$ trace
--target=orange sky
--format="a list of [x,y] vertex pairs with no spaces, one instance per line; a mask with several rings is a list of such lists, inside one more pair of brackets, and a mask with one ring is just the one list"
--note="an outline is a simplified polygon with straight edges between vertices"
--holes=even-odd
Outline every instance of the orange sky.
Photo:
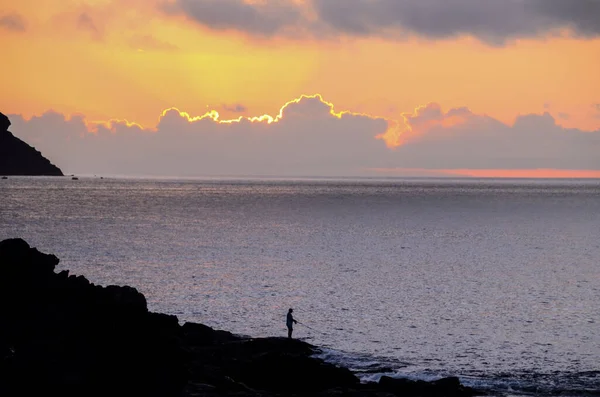
[[[224,118],[249,117],[264,114],[276,115],[281,105],[303,94],[320,93],[339,110],[347,110],[398,120],[418,107],[431,102],[440,103],[444,108],[467,107],[474,113],[488,115],[510,125],[520,115],[548,112],[564,127],[592,131],[600,130],[600,112],[594,108],[600,101],[600,39],[575,38],[566,31],[561,37],[514,40],[503,46],[489,45],[471,37],[432,40],[414,37],[397,40],[378,38],[341,38],[324,40],[308,37],[255,38],[237,31],[212,31],[180,17],[165,15],[154,0],[24,0],[18,1],[0,0],[0,16],[19,15],[24,22],[24,30],[3,28],[0,32],[0,45],[5,53],[1,78],[0,111],[30,117],[52,109],[65,114],[84,114],[87,120],[127,119],[152,128],[163,110],[175,107],[197,116],[215,108]],[[237,113],[229,110],[237,105],[244,111]]]

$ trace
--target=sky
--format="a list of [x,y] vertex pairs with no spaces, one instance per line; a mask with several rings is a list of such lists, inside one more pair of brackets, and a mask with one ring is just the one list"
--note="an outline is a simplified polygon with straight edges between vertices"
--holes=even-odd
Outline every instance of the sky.
[[3,52],[0,111],[10,117],[13,133],[39,150],[66,173],[87,174],[181,176],[446,176],[501,177],[600,177],[600,0],[72,0],[0,0],[0,46]]

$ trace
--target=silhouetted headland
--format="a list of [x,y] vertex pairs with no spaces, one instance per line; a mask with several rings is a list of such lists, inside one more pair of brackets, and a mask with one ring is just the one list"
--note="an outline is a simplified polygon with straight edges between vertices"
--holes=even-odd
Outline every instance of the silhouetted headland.
[[33,176],[63,176],[62,172],[58,167],[53,164],[38,151],[23,141],[15,137],[8,129],[11,124],[10,120],[4,114],[0,113],[0,175]]
[[244,338],[197,323],[179,324],[177,317],[148,311],[145,297],[134,288],[126,286],[96,286],[82,276],[69,275],[68,271],[54,272],[59,260],[56,256],[42,253],[19,238],[0,242],[0,396],[76,395],[81,396],[289,396],[453,396],[457,397],[477,395],[474,390],[460,385],[458,378],[447,378],[432,382],[416,381],[383,377],[379,383],[361,384],[356,376],[347,369],[338,367],[313,357],[320,349],[301,341],[285,338]]

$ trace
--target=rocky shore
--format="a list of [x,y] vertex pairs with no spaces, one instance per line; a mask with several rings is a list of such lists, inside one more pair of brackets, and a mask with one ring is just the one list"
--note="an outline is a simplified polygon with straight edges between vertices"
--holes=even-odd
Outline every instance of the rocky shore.
[[382,396],[465,397],[480,394],[460,384],[458,378],[447,378],[429,382],[384,377],[377,383],[361,384],[356,376],[347,369],[338,367],[313,357],[320,349],[302,341],[279,338],[245,338],[199,324],[187,323],[180,325],[177,317],[148,311],[145,297],[135,289],[127,286],[96,286],[82,276],[70,275],[68,271],[54,272],[59,260],[56,256],[42,253],[19,238],[0,242],[0,396],[161,396]]

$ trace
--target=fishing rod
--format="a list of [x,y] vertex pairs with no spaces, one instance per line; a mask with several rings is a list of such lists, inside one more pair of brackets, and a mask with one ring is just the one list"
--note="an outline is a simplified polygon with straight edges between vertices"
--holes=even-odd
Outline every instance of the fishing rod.
[[305,327],[316,332],[320,333],[324,335],[328,335],[326,333],[311,327],[306,324],[303,323],[298,321],[297,323],[304,326]]

